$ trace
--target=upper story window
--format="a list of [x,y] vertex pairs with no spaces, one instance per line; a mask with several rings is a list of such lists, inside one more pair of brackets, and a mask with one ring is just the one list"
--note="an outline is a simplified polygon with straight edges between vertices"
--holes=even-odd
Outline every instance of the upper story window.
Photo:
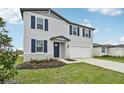
[[48,19],[45,18],[45,19],[34,16],[31,16],[31,29],[38,29],[46,31],[48,31],[49,26],[49,22]]
[[85,37],[89,37],[89,34],[87,33],[86,32]]
[[43,51],[44,47],[43,49],[44,45],[44,41],[42,40],[36,40],[36,52],[43,52]]
[[77,35],[77,27],[75,26],[73,26],[73,35]]
[[85,30],[85,28],[83,28],[82,35],[83,37],[87,37],[91,38],[91,30]]
[[37,18],[37,29],[39,29],[43,30],[43,19],[39,18]]
[[72,25],[69,25],[69,34],[71,35],[80,36],[80,27]]

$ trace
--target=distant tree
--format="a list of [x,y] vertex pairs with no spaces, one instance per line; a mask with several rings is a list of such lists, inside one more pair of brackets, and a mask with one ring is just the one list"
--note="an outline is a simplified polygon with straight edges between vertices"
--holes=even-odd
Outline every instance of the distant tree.
[[19,55],[23,55],[23,51],[21,50],[16,50],[16,53]]
[[0,16],[0,83],[4,83],[5,80],[9,80],[13,78],[14,78],[14,77],[17,73],[17,72],[14,66],[15,63],[18,55],[17,54],[17,53],[13,51],[13,46],[11,44],[12,38],[8,36],[8,32],[9,31],[5,30],[6,23]]

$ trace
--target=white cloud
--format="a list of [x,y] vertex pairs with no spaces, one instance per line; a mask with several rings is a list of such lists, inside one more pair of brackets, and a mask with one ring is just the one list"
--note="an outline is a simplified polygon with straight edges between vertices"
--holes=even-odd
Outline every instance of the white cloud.
[[102,43],[103,44],[111,44],[115,45],[119,43],[117,42],[116,42],[113,40],[108,40]]
[[120,9],[110,8],[89,8],[88,11],[93,12],[98,12],[105,15],[113,16],[118,15],[120,15],[124,12]]
[[23,50],[23,48],[18,48],[18,50]]
[[109,28],[103,28],[102,30],[100,29],[96,29],[92,32],[96,33],[99,32],[104,32],[111,31],[111,29]]
[[84,19],[84,22],[90,23],[90,21],[88,19]]
[[93,32],[95,33],[101,31],[99,29],[95,29]]
[[119,38],[119,41],[123,43],[124,43],[124,36],[123,36]]
[[6,21],[13,24],[18,24],[22,23],[21,15],[19,9],[17,8],[1,8],[0,11],[0,17],[1,17]]
[[105,41],[99,43],[103,44],[111,44],[115,45],[120,44],[124,44],[124,36],[120,36],[122,37],[110,37],[103,40]]
[[91,20],[85,19],[84,19],[81,25],[88,26],[89,27],[93,27],[93,26],[90,21]]

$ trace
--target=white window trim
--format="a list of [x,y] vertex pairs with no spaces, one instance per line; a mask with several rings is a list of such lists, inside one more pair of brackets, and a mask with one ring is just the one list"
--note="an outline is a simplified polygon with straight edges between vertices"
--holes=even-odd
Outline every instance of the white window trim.
[[[77,36],[77,32],[78,28],[77,30],[78,27],[74,25],[72,25],[72,35]],[[73,28],[76,27],[76,35],[73,34]]]
[[89,33],[87,31],[85,34],[85,37],[89,38],[87,37],[89,37]]
[[[35,26],[37,30],[44,30],[42,31],[46,30],[44,28],[45,25],[44,22],[44,18],[40,17],[35,17],[36,22],[35,20],[36,23]],[[43,19],[43,29],[38,29],[37,26],[37,18]]]
[[[102,47],[102,52],[103,54],[106,53],[106,47]],[[104,52],[103,50],[104,48]]]
[[39,40],[35,40],[35,52],[38,53],[44,53],[44,40],[40,40],[38,41],[43,41],[43,51],[41,52],[37,52],[37,41]]

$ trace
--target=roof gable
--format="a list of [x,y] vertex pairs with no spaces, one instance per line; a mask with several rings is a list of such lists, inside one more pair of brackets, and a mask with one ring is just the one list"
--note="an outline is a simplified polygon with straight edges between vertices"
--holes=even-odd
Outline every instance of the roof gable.
[[56,40],[65,41],[69,41],[71,40],[63,36],[57,36],[55,37],[51,37],[50,40]]
[[47,12],[52,13],[59,18],[70,24],[82,27],[87,28],[92,30],[96,30],[93,28],[82,25],[71,22],[60,15],[50,8],[20,8],[21,14],[23,19],[23,12],[26,11],[49,11]]
[[51,12],[47,11],[31,11],[31,12],[36,14],[45,16],[57,19],[62,20],[64,19],[62,19]]

